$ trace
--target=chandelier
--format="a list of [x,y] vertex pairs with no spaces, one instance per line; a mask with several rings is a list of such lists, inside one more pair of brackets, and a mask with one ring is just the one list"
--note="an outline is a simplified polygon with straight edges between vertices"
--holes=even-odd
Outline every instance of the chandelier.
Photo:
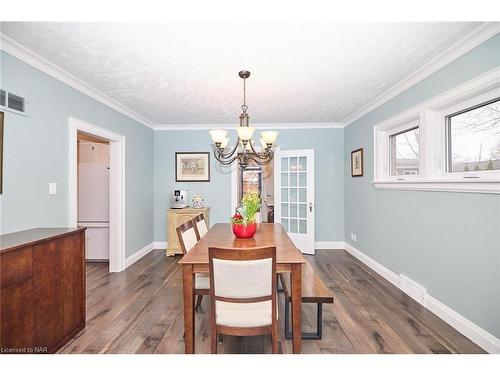
[[228,148],[229,139],[226,130],[212,130],[209,132],[214,143],[214,157],[223,165],[229,165],[237,159],[240,166],[243,170],[248,166],[250,160],[260,165],[267,165],[273,158],[274,153],[272,149],[278,135],[277,131],[261,131],[260,146],[256,145],[252,138],[255,128],[249,125],[249,117],[247,113],[248,106],[246,104],[246,79],[250,76],[250,72],[244,70],[239,72],[239,76],[243,79],[243,99],[242,112],[239,118],[241,123],[237,129],[238,140],[232,149]]

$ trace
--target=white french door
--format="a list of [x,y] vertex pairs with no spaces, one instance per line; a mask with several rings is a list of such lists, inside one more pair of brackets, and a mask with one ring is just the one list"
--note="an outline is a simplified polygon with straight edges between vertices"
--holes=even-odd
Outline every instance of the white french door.
[[275,222],[280,223],[289,235],[296,247],[306,254],[314,254],[314,244],[315,240],[314,233],[314,149],[308,149],[306,150],[277,150],[274,159],[274,172]]

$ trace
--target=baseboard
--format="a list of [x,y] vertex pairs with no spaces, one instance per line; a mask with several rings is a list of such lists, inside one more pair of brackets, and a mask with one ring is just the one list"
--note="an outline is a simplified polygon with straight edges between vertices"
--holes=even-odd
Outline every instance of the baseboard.
[[[435,298],[429,294],[425,292],[423,302],[416,300],[447,323],[486,351],[493,354],[500,354],[500,339],[486,331]],[[401,290],[401,283],[400,276],[362,252],[347,242],[345,244],[345,250]]]
[[154,244],[154,249],[158,249],[165,250],[167,249],[168,243],[164,241],[155,241]]
[[155,249],[154,242],[152,242],[147,245],[130,256],[126,258],[125,263],[125,269],[146,255],[154,249]]
[[315,244],[315,249],[320,250],[340,249],[345,249],[345,242],[343,241],[316,241]]
[[346,242],[345,245],[345,250],[349,253],[372,269],[387,280],[400,289],[400,280],[399,276],[384,266],[357,249],[353,246]]

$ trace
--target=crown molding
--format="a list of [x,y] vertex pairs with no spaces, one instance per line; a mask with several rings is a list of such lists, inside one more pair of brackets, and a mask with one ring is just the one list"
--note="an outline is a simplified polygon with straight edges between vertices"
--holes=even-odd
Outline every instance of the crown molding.
[[450,47],[429,61],[420,68],[394,86],[377,97],[361,110],[347,117],[343,122],[347,126],[348,126],[368,113],[382,105],[450,63],[497,34],[500,32],[500,22],[485,22],[463,38],[450,46]]
[[[338,122],[336,123],[272,123],[252,124],[250,125],[260,130],[268,129],[267,130],[296,129],[337,129],[346,127],[343,123]],[[235,129],[239,126],[236,124],[163,124],[154,126],[154,130],[159,131],[188,130],[202,130],[225,129],[230,130]]]
[[122,104],[89,85],[63,69],[42,57],[4,34],[0,33],[0,49],[26,63],[90,97],[126,116],[152,129],[154,128],[154,124],[142,116],[126,107]]

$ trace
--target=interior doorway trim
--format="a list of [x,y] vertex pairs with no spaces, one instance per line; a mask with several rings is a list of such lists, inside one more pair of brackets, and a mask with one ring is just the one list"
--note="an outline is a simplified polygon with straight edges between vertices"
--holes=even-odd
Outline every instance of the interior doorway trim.
[[110,145],[110,215],[109,219],[110,235],[110,242],[109,247],[110,251],[109,268],[109,272],[122,272],[125,268],[125,136],[112,132],[76,118],[70,117],[69,122],[68,154],[69,166],[68,177],[69,221],[68,223],[70,227],[77,227],[77,214],[78,196],[77,189],[78,185],[77,178],[77,157],[78,153],[77,142],[77,134],[79,131],[108,140]]

